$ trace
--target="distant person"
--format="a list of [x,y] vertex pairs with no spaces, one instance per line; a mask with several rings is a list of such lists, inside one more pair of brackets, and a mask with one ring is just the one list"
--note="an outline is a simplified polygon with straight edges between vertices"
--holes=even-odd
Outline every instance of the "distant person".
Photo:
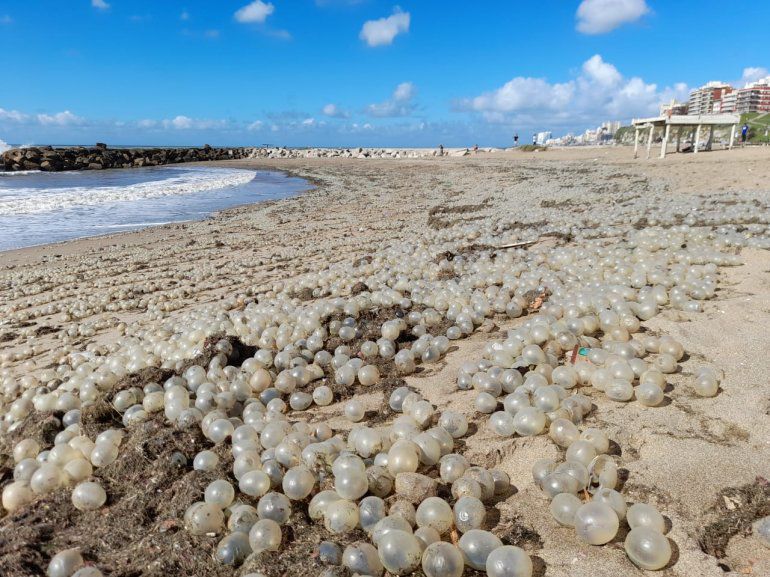
[[513,138],[514,140],[514,146],[518,146],[519,136],[518,134],[515,134]]
[[440,144],[439,147],[439,155],[442,156],[444,155],[444,149],[443,144]]
[[745,144],[747,142],[748,138],[749,127],[747,123],[744,123],[741,130],[742,142]]
[[473,152],[476,153],[478,153],[478,150],[479,148],[477,144],[475,144],[473,148]]
[[537,134],[533,134],[533,139],[532,143],[533,145],[537,145]]

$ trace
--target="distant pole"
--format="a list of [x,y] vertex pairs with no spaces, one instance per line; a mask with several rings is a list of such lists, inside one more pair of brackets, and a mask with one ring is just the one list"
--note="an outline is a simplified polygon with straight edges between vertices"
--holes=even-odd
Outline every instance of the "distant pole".
[[734,145],[735,134],[736,128],[736,124],[733,124],[731,128],[730,139],[729,146],[729,150],[732,150]]
[[635,131],[634,150],[634,159],[638,158],[638,154],[639,136],[640,132],[638,127],[635,127]]
[[653,139],[654,125],[651,125],[648,137],[647,146],[647,154],[646,158],[648,159],[650,158],[652,143]]
[[678,129],[677,134],[677,146],[676,150],[678,154],[680,151],[681,138],[682,128],[681,125]]
[[700,135],[702,127],[702,125],[698,123],[696,130],[694,149],[694,153],[698,154],[698,150],[700,141]]
[[707,146],[707,150],[712,151],[714,132],[714,127],[713,123],[710,127],[709,137]]
[[665,157],[667,150],[667,143],[669,138],[670,132],[670,124],[666,124],[665,132],[662,143],[660,157],[661,159]]

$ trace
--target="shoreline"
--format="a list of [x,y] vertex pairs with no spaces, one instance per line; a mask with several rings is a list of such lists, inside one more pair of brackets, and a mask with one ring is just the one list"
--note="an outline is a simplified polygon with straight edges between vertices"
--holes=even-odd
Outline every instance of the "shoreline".
[[[633,159],[632,146],[583,146],[579,147],[553,147],[546,151],[523,152],[514,149],[492,152],[483,152],[467,157],[452,157],[416,159],[350,159],[350,162],[409,162],[413,161],[452,162],[472,162],[476,160],[493,159],[512,162],[536,160],[550,162],[596,162],[600,160],[595,152],[612,153],[610,162],[624,168],[630,168],[641,174],[651,173],[655,179],[660,172],[661,178],[675,176],[675,184],[680,190],[689,191],[688,174],[681,174],[683,165],[714,167],[709,158],[721,163],[731,159],[723,155],[738,155],[737,161],[743,163],[759,163],[759,159],[770,156],[767,147],[737,148],[732,151],[715,151],[696,155],[690,154],[670,155],[662,162],[656,157],[649,160]],[[287,176],[301,178],[310,184],[311,188],[298,194],[302,195],[325,185],[326,181],[313,172],[313,163],[340,162],[348,159],[312,158],[275,159],[263,158],[205,162],[206,167],[237,168],[282,173]],[[48,247],[64,247],[71,243],[81,243],[100,238],[118,240],[152,230],[159,230],[183,223],[196,223],[227,216],[232,211],[240,212],[272,200],[267,200],[241,204],[212,212],[207,218],[170,222],[163,225],[143,227],[139,229],[84,237],[0,251],[0,266],[4,256],[23,256],[26,251],[44,249]],[[724,178],[710,178],[705,177],[701,180],[714,182],[715,189],[725,189]],[[748,189],[762,189],[759,174]],[[173,165],[180,168],[201,166],[198,162]],[[293,166],[307,160],[310,169]],[[748,167],[749,174],[762,166]],[[711,170],[711,177],[719,172]]]
[[[770,210],[770,150],[672,156],[663,161],[634,161],[625,151],[584,151],[515,152],[426,159],[286,159],[224,162],[222,166],[277,170],[314,182],[314,188],[288,198],[226,209],[205,220],[164,226],[0,253],[0,326],[6,355],[30,351],[33,356],[1,361],[11,374],[22,374],[28,358],[37,369],[57,363],[63,346],[103,354],[135,332],[154,331],[162,319],[180,321],[197,311],[240,310],[249,302],[270,302],[275,294],[285,291],[285,303],[307,303],[349,294],[350,287],[324,283],[322,276],[339,265],[358,263],[356,277],[376,285],[389,246],[403,249],[402,256],[425,260],[425,282],[442,279],[432,267],[446,257],[484,255],[488,234],[499,244],[538,240],[530,251],[547,259],[556,249],[592,247],[591,231],[603,225],[572,229],[596,207],[612,206],[617,218],[651,217],[662,207],[674,214],[680,201],[698,203],[693,227],[712,226],[698,217],[732,212],[747,237],[764,226]],[[652,503],[669,519],[677,560],[661,574],[669,577],[722,576],[721,562],[736,571],[770,572],[770,554],[743,532],[728,536],[724,554],[709,554],[701,542],[724,495],[742,494],[760,478],[770,479],[770,424],[765,413],[770,393],[767,325],[770,321],[770,250],[744,247],[741,266],[719,268],[716,298],[704,301],[702,313],[668,308],[643,324],[647,333],[673,335],[688,351],[679,371],[668,376],[667,403],[655,408],[616,403],[584,387],[596,408],[582,426],[600,426],[614,442],[613,455],[625,472],[623,495],[627,501]],[[530,318],[509,319],[494,315],[468,338],[455,341],[445,358],[404,380],[438,408],[465,412],[478,428],[466,437],[463,451],[472,462],[506,471],[516,491],[496,505],[496,532],[517,532],[529,554],[554,577],[642,577],[617,542],[604,547],[588,547],[551,519],[546,498],[532,483],[531,468],[537,458],[561,455],[548,436],[497,438],[473,407],[474,391],[457,391],[456,376],[463,361],[481,358],[485,347]],[[724,371],[721,393],[711,399],[693,393],[693,374],[703,364]],[[335,431],[346,432],[354,426],[342,416],[341,402],[311,410],[307,418],[328,423]],[[382,408],[388,390],[375,389],[357,396],[369,411]],[[209,561],[214,543],[207,541],[189,555]],[[59,309],[82,311],[83,317],[62,319]],[[85,334],[67,332],[76,322],[87,329]],[[427,236],[435,253],[425,254]],[[4,527],[11,532],[16,526],[11,518]],[[159,540],[171,538],[164,533],[150,534]],[[212,566],[211,575],[225,574]],[[112,306],[121,298],[126,307]]]
[[[0,249],[0,260],[3,254],[49,246],[53,247],[68,243],[91,239],[119,237],[123,235],[140,232],[147,229],[168,227],[177,224],[205,221],[229,210],[242,208],[251,205],[300,194],[315,185],[305,179],[300,179],[307,188],[296,192],[287,192],[277,198],[267,195],[263,200],[259,195],[254,199],[243,199],[243,202],[208,211],[205,216],[185,218],[158,223],[136,224],[127,223],[111,225],[110,228],[118,229],[110,232],[99,232],[92,234],[86,234],[67,239],[38,243],[25,246]],[[254,181],[262,176],[291,178],[294,176],[283,170],[266,169],[250,169],[254,174],[254,178],[245,184],[210,190],[205,193],[213,199],[217,197],[219,193],[243,187],[254,187]],[[187,163],[170,166],[163,166],[150,168],[188,170],[193,170],[202,168],[199,163]],[[231,166],[205,166],[206,169],[229,169],[238,170]],[[173,196],[182,201],[188,193],[181,193]],[[154,215],[148,208],[146,219],[152,219]],[[109,172],[123,170],[114,168],[100,172]],[[152,198],[137,199],[140,202],[153,199]],[[26,215],[21,213],[17,218],[24,219]],[[74,174],[73,170],[63,174]],[[256,190],[254,194],[263,194]],[[50,213],[55,216],[56,210]],[[120,203],[117,208],[121,208]]]

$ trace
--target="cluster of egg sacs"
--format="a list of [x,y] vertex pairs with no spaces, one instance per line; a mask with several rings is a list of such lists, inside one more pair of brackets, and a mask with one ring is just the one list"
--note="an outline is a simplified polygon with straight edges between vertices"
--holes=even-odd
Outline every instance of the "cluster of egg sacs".
[[609,440],[603,432],[597,429],[587,429],[581,434],[572,422],[564,420],[552,422],[549,434],[555,443],[566,450],[565,461],[558,463],[551,459],[541,459],[535,462],[532,473],[535,482],[551,500],[550,511],[554,519],[561,525],[574,528],[578,539],[592,545],[603,545],[616,538],[621,522],[625,521],[630,529],[625,539],[624,548],[629,559],[640,568],[647,570],[660,570],[669,563],[672,553],[670,543],[665,536],[666,528],[664,518],[654,507],[643,503],[637,503],[628,508],[623,495],[615,489],[618,481],[618,469],[613,459],[606,454],[609,448]]
[[[289,522],[293,512],[309,499],[307,511],[311,519],[323,524],[333,540],[320,543],[319,561],[332,567],[343,566],[357,574],[379,576],[387,569],[391,574],[409,574],[421,566],[428,577],[460,577],[465,566],[486,571],[491,577],[530,576],[533,568],[530,559],[519,547],[504,546],[498,537],[482,529],[486,515],[486,503],[508,490],[509,480],[505,473],[472,466],[462,455],[453,452],[455,440],[468,433],[468,421],[459,413],[443,412],[434,428],[435,408],[418,394],[403,386],[393,392],[388,402],[394,411],[403,413],[387,428],[354,427],[346,441],[324,424],[291,423],[282,412],[276,412],[254,400],[243,407],[241,418],[209,413],[201,424],[206,435],[217,443],[232,442],[233,475],[238,482],[237,490],[227,479],[219,479],[207,485],[203,501],[192,504],[184,515],[185,527],[195,535],[229,533],[217,544],[216,559],[223,564],[240,565],[250,554],[279,550],[285,544],[281,527]],[[426,497],[415,506],[400,494],[388,506],[385,501],[399,484],[399,475],[437,471],[440,481],[451,486],[454,506],[439,497]],[[218,468],[219,456],[207,449],[194,456],[193,468],[212,472]],[[344,536],[359,528],[366,532],[371,542],[356,542],[343,550],[333,539]],[[454,529],[463,535],[455,545],[447,541]],[[256,507],[243,501],[256,498]],[[247,499],[237,498],[240,491]]]
[[5,486],[2,492],[2,505],[5,510],[13,512],[31,503],[37,498],[49,494],[62,488],[72,488],[71,501],[78,510],[87,511],[98,509],[106,502],[107,494],[99,482],[87,480],[93,476],[94,470],[110,465],[118,458],[119,450],[124,434],[120,429],[109,429],[99,434],[94,441],[82,433],[78,421],[68,425],[56,435],[53,447],[43,451],[35,440],[29,438],[19,441],[13,448],[14,465],[12,482]]

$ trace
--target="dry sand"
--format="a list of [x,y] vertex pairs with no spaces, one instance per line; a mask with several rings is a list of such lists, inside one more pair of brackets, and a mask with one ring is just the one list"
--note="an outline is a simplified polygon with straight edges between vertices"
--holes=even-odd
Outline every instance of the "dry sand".
[[[559,211],[588,210],[593,202],[626,202],[650,192],[678,195],[738,192],[755,200],[759,210],[766,211],[770,194],[770,148],[669,156],[664,160],[633,160],[629,148],[552,150],[536,153],[487,153],[461,158],[404,160],[307,159],[222,162],[228,166],[283,170],[314,180],[317,188],[294,198],[228,210],[202,222],[168,225],[143,231],[0,253],[0,310],[28,310],[28,326],[9,326],[0,315],[0,336],[5,352],[16,352],[33,345],[38,368],[50,363],[64,322],[44,313],[47,303],[82,303],[85,310],[111,287],[147,287],[143,294],[135,294],[134,310],[101,312],[83,321],[108,320],[95,336],[75,338],[78,347],[99,346],[117,339],[116,322],[142,323],[152,316],[151,308],[182,299],[173,295],[174,289],[194,267],[211,262],[210,275],[201,275],[183,299],[184,308],[201,306],[238,294],[259,294],[271,286],[329,266],[320,247],[334,247],[335,262],[356,260],[394,238],[410,238],[427,226],[440,227],[466,222],[484,223],[484,216],[504,211],[522,225],[518,237],[527,240],[528,207],[552,206],[553,227],[559,227]],[[709,525],[721,519],[732,518],[738,526],[758,495],[768,509],[766,479],[770,479],[770,251],[743,250],[744,266],[724,269],[716,299],[707,302],[701,314],[668,310],[644,324],[649,331],[670,334],[682,342],[688,352],[663,406],[655,409],[613,403],[600,394],[591,395],[597,407],[586,423],[606,430],[627,477],[622,490],[628,502],[643,501],[657,506],[670,522],[674,551],[672,562],[660,575],[686,577],[737,574],[770,575],[770,553],[742,529],[730,539],[730,531],[716,556],[709,531],[726,531]],[[558,454],[548,437],[496,439],[482,423],[466,441],[466,455],[479,465],[500,467],[510,475],[516,492],[500,504],[495,532],[514,534],[536,560],[536,575],[602,577],[643,574],[628,561],[622,549],[622,534],[606,547],[589,547],[577,541],[573,530],[556,526],[548,512],[548,501],[532,483],[531,466],[536,459]],[[455,379],[459,365],[467,358],[479,358],[484,344],[518,321],[504,321],[498,327],[491,323],[457,346],[439,365],[406,380],[440,409],[451,407],[469,414],[473,392],[456,392]],[[710,400],[695,396],[692,390],[692,371],[704,363],[723,370],[722,392]],[[348,428],[337,405],[325,409],[333,426]],[[71,275],[66,283],[50,284],[46,275],[65,270]],[[368,408],[375,409],[383,402],[381,393],[366,396]],[[0,526],[0,551],[4,534],[14,526]]]

